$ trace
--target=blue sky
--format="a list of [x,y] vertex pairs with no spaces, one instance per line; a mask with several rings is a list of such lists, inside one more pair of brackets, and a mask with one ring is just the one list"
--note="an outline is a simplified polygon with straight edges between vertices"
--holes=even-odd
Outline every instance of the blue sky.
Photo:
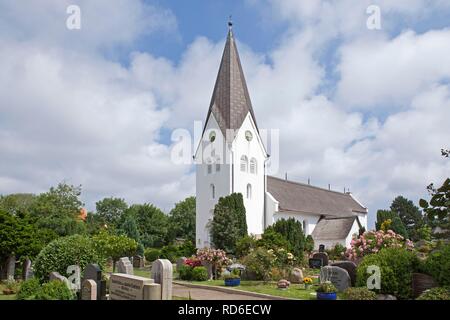
[[[439,183],[450,173],[450,162],[440,157],[440,148],[448,147],[450,108],[450,4],[446,1],[409,0],[389,1],[344,0],[340,1],[250,0],[243,1],[43,0],[36,2],[5,0],[0,3],[0,113],[0,148],[2,155],[0,166],[0,194],[16,192],[41,192],[63,180],[83,186],[83,199],[90,210],[98,199],[109,196],[123,197],[129,202],[152,202],[168,212],[175,202],[195,193],[195,178],[192,165],[174,165],[171,161],[172,133],[177,127],[193,131],[194,121],[205,119],[226,35],[228,15],[232,14],[239,50],[259,127],[280,129],[280,176],[287,172],[292,179],[304,182],[310,177],[313,184],[338,190],[349,188],[370,210],[369,221],[373,224],[376,210],[388,207],[394,197],[401,194],[417,203],[420,197],[427,197],[426,186],[431,182]],[[82,14],[81,30],[69,30],[65,27],[66,9],[69,4],[78,4]],[[377,4],[381,11],[381,30],[368,30],[366,7]]]

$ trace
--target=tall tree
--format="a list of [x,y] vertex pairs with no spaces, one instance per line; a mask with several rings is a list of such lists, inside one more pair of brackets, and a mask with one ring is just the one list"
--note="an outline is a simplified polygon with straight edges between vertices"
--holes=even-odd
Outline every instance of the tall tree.
[[234,253],[236,248],[237,241],[247,235],[246,211],[241,193],[234,193],[228,196],[219,198],[219,200],[214,209],[214,214],[211,226],[211,232],[213,245],[217,248],[225,250],[225,251]]
[[390,208],[392,212],[396,213],[399,217],[403,223],[405,227],[410,238],[415,241],[420,240],[418,236],[417,230],[422,227],[423,223],[423,218],[420,209],[411,201],[402,196],[397,196],[393,201]]
[[105,198],[101,200],[96,203],[96,210],[98,215],[103,218],[108,227],[109,228],[113,228],[117,227],[121,217],[128,208],[128,206],[124,199],[109,197],[111,198]]
[[382,227],[382,224],[389,220],[390,221],[388,229],[390,229],[396,233],[401,235],[406,238],[408,238],[409,237],[408,232],[402,221],[398,215],[398,214],[392,211],[388,210],[378,210],[377,213],[376,229],[381,231]]
[[174,208],[170,211],[169,216],[169,240],[173,241],[177,237],[186,239],[191,241],[195,243],[195,236],[196,206],[196,197],[189,197],[184,200],[177,203]]
[[37,197],[33,194],[10,194],[5,196],[0,196],[0,209],[5,211],[13,215],[16,215],[20,213],[29,213],[31,208]]
[[81,208],[83,204],[79,198],[81,194],[81,186],[77,186],[69,185],[63,182],[56,187],[51,187],[49,191],[41,194],[37,197],[30,210],[35,219],[38,226],[42,228],[46,228],[52,230],[58,235],[63,236],[86,232],[86,227],[83,221],[79,219]]
[[137,204],[129,207],[121,218],[123,224],[126,219],[134,219],[138,229],[141,243],[146,247],[160,247],[166,244],[168,229],[168,216],[165,214],[158,208],[150,204]]
[[265,233],[272,230],[283,236],[284,240],[285,238],[289,244],[289,248],[286,249],[290,250],[297,257],[303,257],[303,253],[305,246],[305,241],[306,239],[302,229],[302,224],[298,221],[293,218],[286,219],[281,219],[277,221],[271,226],[266,229]]

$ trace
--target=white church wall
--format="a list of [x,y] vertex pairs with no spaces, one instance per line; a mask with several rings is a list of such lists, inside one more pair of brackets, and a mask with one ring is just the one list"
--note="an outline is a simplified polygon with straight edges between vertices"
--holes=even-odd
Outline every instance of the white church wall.
[[[359,234],[359,225],[357,221],[355,220],[351,229],[351,230],[347,236],[345,240],[345,247],[348,248],[350,247],[350,244],[354,234]],[[361,221],[360,222],[361,224]]]
[[266,228],[271,225],[275,222],[274,218],[274,214],[279,210],[279,202],[268,192],[265,193],[266,199],[265,197],[266,203],[265,213],[266,217],[266,223],[265,228]]
[[[264,163],[266,155],[261,143],[259,135],[249,112],[234,140],[232,145],[234,164],[234,192],[238,192],[242,193],[246,210],[248,233],[258,235],[262,234],[264,230],[264,199],[265,195],[264,184]],[[247,158],[249,164],[246,172],[242,172],[240,167],[241,159],[244,154]],[[256,174],[250,173],[250,159],[256,158],[257,166]],[[247,185],[251,184],[251,198],[247,198]],[[246,131],[250,131],[253,137],[250,142],[246,138]]]
[[[231,174],[230,165],[225,163],[223,154],[221,156],[220,172],[217,172],[215,164],[212,164],[212,172],[208,174],[207,168],[208,164],[204,162],[196,165],[196,246],[199,248],[210,246],[210,235],[207,226],[208,222],[213,219],[213,210],[219,198],[230,194],[230,182]],[[206,141],[202,141],[202,147],[197,152],[196,157],[201,157],[204,150],[210,156],[211,147],[215,149],[216,156],[222,153],[218,152],[218,148],[224,145],[224,138],[216,120],[211,113],[205,131]],[[216,134],[216,139],[211,146],[209,142],[209,133],[212,129]],[[216,197],[212,198],[212,194],[211,185],[214,185]]]
[[346,239],[334,239],[332,240],[315,240],[314,243],[314,250],[319,250],[319,246],[322,245],[326,246],[325,247],[325,249],[330,249],[336,246],[336,244],[339,244],[345,246],[346,242]]
[[319,220],[320,216],[314,215],[291,212],[281,211],[283,212],[278,212],[274,213],[274,217],[273,222],[276,222],[277,220],[284,219],[286,220],[290,218],[294,218],[297,221],[301,222],[303,227],[304,226],[304,222],[306,223],[306,227],[304,231],[306,235],[310,235],[316,226]]

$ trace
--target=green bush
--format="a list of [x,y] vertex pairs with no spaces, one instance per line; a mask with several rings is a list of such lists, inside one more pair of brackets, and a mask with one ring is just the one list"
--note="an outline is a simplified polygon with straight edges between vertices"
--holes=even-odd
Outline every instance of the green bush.
[[240,239],[236,242],[236,246],[235,253],[237,257],[243,257],[249,254],[251,250],[255,249],[257,245],[257,241],[254,236],[250,236],[246,235]]
[[450,300],[450,288],[438,287],[424,291],[417,299],[418,300]]
[[289,247],[283,247],[291,252],[297,257],[301,257],[304,251],[306,238],[303,232],[302,225],[301,223],[293,218],[286,219],[288,220],[282,219],[278,220],[271,226],[267,228],[265,232],[271,229],[276,232],[282,235],[286,239],[289,244]]
[[161,253],[160,258],[163,259],[167,259],[171,261],[172,262],[176,262],[177,258],[181,257],[181,255],[179,251],[179,247],[175,245],[167,245],[169,246],[165,246],[161,249]]
[[35,299],[36,295],[37,295],[41,288],[41,286],[39,282],[39,279],[35,278],[34,278],[27,280],[22,283],[16,297],[17,300],[30,300]]
[[411,298],[412,294],[411,284],[412,282],[412,273],[417,271],[419,262],[417,256],[412,252],[402,248],[385,248],[377,253],[365,256],[357,268],[357,279],[356,286],[362,287],[367,285],[367,279],[370,275],[367,271],[368,266],[377,266],[380,268],[381,276],[381,290],[376,290],[383,294],[391,294],[400,299],[406,299]]
[[430,275],[442,286],[446,286],[450,285],[450,244],[442,246],[434,252],[430,254],[426,260],[422,263],[421,268],[422,272],[426,273]]
[[71,236],[60,238],[53,241],[43,248],[37,257],[34,266],[35,275],[40,281],[48,280],[50,272],[56,271],[62,275],[66,276],[67,267],[71,265],[79,265],[82,271],[89,263],[96,263],[102,265],[102,262],[95,248],[93,241],[88,237],[80,235]]
[[316,290],[316,292],[323,293],[335,293],[337,292],[337,288],[330,282],[326,282],[319,284],[319,285]]
[[346,250],[346,247],[345,247],[341,244],[338,243],[331,249],[326,250],[330,260],[341,260]]
[[146,250],[145,248],[144,254],[146,261],[151,262],[152,262],[160,258],[161,252],[161,250],[156,248],[147,248]]
[[76,297],[63,281],[51,281],[47,283],[44,283],[40,289],[37,293],[35,297],[36,300],[72,300]]
[[351,288],[352,287],[348,288],[343,292],[343,296],[345,300],[376,300],[377,296],[376,293],[364,287],[357,287]]
[[178,269],[178,274],[180,279],[189,281],[193,279],[193,268],[189,266],[185,265],[181,265]]
[[204,281],[208,280],[208,273],[206,268],[204,267],[200,267],[200,266],[192,269],[192,280],[199,281]]
[[195,254],[197,250],[193,242],[189,240],[185,240],[178,248],[178,252],[180,256],[189,257]]
[[272,275],[271,271],[275,263],[275,255],[272,250],[268,250],[261,247],[254,250],[249,254],[241,259],[242,264],[246,266],[246,273],[252,274],[256,278],[253,280],[262,280],[267,281],[271,280]]
[[308,252],[312,252],[314,249],[314,241],[311,235],[308,235],[305,240],[305,251]]

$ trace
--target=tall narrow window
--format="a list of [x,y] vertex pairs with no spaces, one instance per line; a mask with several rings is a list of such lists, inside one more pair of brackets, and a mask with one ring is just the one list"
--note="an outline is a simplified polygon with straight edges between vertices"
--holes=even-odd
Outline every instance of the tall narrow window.
[[308,232],[306,231],[308,231],[307,228],[307,222],[305,219],[303,222],[303,232],[306,236]]
[[214,184],[211,184],[210,188],[211,190],[211,199],[215,199],[215,188]]
[[251,199],[252,195],[252,188],[251,184],[247,184],[247,199]]
[[248,170],[248,159],[244,154],[241,158],[240,168],[242,172],[247,172]]
[[212,164],[208,164],[207,167],[207,173],[210,174],[212,173]]
[[257,160],[254,158],[253,157],[250,161],[250,173],[255,174],[257,174]]
[[216,172],[220,172],[221,167],[220,164],[220,158],[216,158],[216,162],[215,167]]

